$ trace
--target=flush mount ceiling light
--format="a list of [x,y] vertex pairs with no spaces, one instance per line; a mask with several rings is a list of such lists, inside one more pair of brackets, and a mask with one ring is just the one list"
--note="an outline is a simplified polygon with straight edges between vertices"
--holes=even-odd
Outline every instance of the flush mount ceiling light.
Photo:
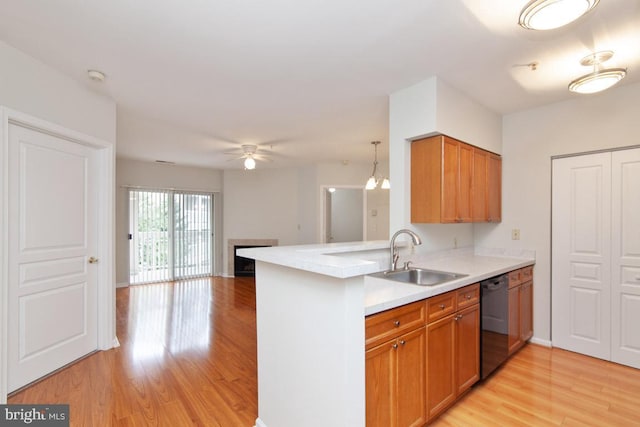
[[103,72],[96,70],[87,70],[87,74],[89,78],[93,81],[100,82],[104,82],[105,78],[106,80],[106,76]]
[[622,68],[616,68],[602,69],[600,65],[610,59],[613,55],[613,51],[601,51],[589,55],[583,58],[580,63],[585,66],[593,66],[593,72],[582,76],[572,81],[568,87],[570,91],[582,94],[591,94],[605,90],[616,84],[626,76],[626,69]]
[[[377,158],[377,146],[382,142],[378,141],[372,141],[371,144],[374,145],[374,158],[373,169],[372,173],[370,177],[367,181],[365,187],[366,190],[371,190],[375,189],[380,181],[380,179],[377,175],[377,167],[378,163]],[[382,181],[380,189],[390,189],[390,184],[389,179],[385,177]]]
[[568,24],[572,22],[591,10],[598,4],[599,0],[532,0],[522,9],[519,19],[519,25],[526,29],[539,30],[548,30],[558,28]]

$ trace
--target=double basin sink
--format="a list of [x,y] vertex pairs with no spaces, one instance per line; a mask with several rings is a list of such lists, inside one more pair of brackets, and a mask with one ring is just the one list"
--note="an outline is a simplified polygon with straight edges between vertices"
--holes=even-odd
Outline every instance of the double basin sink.
[[371,276],[409,284],[424,286],[434,286],[468,276],[466,274],[462,274],[419,268],[409,268],[390,271],[385,271],[377,273],[371,274]]

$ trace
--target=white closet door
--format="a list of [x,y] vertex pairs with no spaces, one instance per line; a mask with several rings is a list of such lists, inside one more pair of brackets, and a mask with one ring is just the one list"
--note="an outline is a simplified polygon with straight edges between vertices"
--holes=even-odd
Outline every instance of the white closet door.
[[68,140],[12,124],[9,127],[9,225],[8,354],[8,390],[13,391],[97,349],[97,265],[92,257],[97,255],[97,231],[96,150]]
[[640,149],[613,152],[612,157],[612,302],[612,361],[640,368]]
[[611,182],[611,153],[601,153],[553,160],[552,207],[552,338],[554,346],[605,359],[610,359],[611,302],[610,298]]

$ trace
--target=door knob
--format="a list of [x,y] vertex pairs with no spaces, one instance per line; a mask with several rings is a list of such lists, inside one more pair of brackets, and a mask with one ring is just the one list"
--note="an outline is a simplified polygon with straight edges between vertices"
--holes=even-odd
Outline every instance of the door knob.
[[98,263],[98,258],[96,258],[92,256],[88,259],[88,263],[93,264]]

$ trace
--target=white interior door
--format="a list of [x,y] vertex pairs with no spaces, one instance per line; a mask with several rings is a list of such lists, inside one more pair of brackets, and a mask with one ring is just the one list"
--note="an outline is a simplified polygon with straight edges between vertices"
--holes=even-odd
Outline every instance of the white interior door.
[[612,361],[640,368],[640,149],[619,151],[612,154],[612,258]]
[[600,153],[553,160],[552,207],[552,345],[603,359],[610,359],[611,297],[610,285],[611,209],[611,153]]
[[96,175],[97,150],[71,141],[16,125],[9,124],[9,231],[8,254],[9,278],[8,299],[8,391],[12,391],[67,364],[97,348],[97,265],[88,261],[97,255]]

